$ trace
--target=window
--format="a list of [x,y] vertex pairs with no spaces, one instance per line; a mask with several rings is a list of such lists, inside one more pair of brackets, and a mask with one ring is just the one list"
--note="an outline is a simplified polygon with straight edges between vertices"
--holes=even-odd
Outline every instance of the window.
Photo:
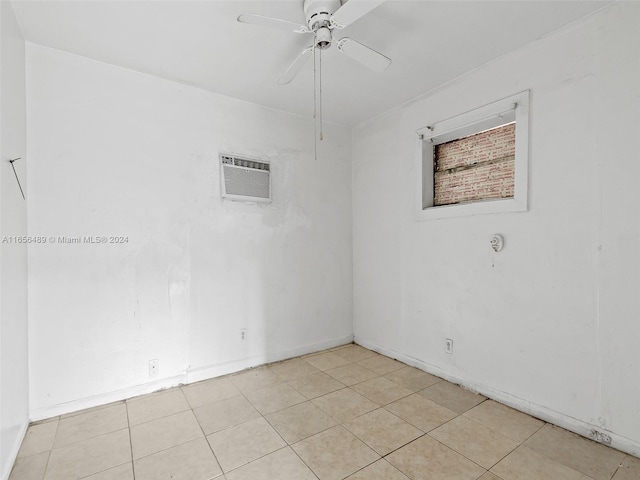
[[447,120],[436,123],[418,130],[419,142],[419,159],[422,175],[420,179],[418,220],[423,220],[488,213],[527,211],[528,129],[528,91],[519,94]]
[[515,147],[515,122],[504,125],[459,139],[435,145],[434,152],[434,206],[447,205],[472,201],[505,198],[513,198]]

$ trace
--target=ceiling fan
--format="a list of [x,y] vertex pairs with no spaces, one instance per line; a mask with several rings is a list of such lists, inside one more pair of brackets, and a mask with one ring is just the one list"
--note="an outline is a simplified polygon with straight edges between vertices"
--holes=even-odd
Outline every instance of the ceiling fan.
[[383,72],[391,63],[391,59],[367,46],[348,37],[344,37],[334,41],[333,35],[334,31],[342,29],[361,18],[386,0],[303,0],[303,8],[307,25],[301,25],[285,20],[249,13],[239,15],[237,21],[241,23],[260,25],[300,34],[314,34],[314,43],[302,51],[286,69],[277,82],[282,85],[290,83],[301,70],[310,57],[314,56],[314,72],[315,116],[320,138],[322,141],[321,96],[321,51],[329,49],[334,43],[338,51],[376,72]]

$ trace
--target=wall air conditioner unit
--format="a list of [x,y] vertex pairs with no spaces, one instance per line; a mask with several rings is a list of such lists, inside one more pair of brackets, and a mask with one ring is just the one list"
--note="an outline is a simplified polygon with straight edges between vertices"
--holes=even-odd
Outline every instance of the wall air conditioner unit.
[[222,197],[238,201],[262,203],[266,203],[271,201],[270,165],[268,161],[243,158],[224,154],[220,154],[221,178],[221,187]]

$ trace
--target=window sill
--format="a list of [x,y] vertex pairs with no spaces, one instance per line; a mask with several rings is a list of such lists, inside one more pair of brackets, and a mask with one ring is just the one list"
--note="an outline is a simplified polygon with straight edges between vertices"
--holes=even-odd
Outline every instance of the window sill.
[[509,199],[489,200],[458,204],[432,207],[428,207],[417,212],[417,221],[426,221],[469,216],[498,213],[510,213],[527,211],[527,206],[525,202],[519,201],[513,197]]

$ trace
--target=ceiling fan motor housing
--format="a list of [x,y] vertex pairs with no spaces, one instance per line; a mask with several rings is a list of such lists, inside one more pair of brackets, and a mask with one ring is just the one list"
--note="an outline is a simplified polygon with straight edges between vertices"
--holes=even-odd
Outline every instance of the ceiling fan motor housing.
[[320,27],[329,27],[331,15],[341,6],[341,0],[304,0],[304,6],[303,6],[306,19],[309,27],[312,31],[317,31]]

